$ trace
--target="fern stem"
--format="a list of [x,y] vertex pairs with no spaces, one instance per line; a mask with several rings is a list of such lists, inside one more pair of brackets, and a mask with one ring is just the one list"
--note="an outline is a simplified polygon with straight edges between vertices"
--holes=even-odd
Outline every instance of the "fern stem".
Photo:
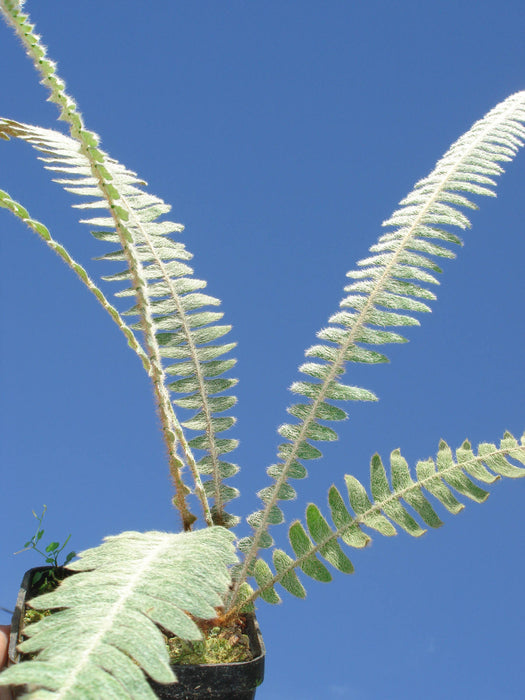
[[[212,460],[215,490],[214,495],[214,502],[217,512],[212,521],[211,513],[208,505],[205,511],[207,525],[222,524],[221,519],[224,509],[220,492],[221,477],[219,471],[219,456],[216,445],[211,413],[201,364],[198,358],[197,349],[179,295],[163,261],[158,254],[141,222],[134,214],[132,207],[127,206],[128,213],[135,219],[135,227],[139,229],[148,245],[149,250],[157,267],[162,273],[163,279],[176,306],[181,325],[181,329],[184,334],[195,373],[195,377],[197,381],[202,403],[202,407],[206,422],[206,435],[208,439],[208,452]],[[194,479],[196,491],[202,498],[202,503],[207,502],[196,462],[190,447],[187,442],[184,434],[181,429],[181,433],[178,437]],[[122,196],[121,200],[126,203],[126,197]]]
[[[148,308],[152,331],[151,335],[153,348],[156,354],[156,360],[160,369],[159,378],[159,390],[162,394],[164,401],[162,405],[159,400],[159,408],[163,405],[169,408],[169,419],[192,475],[195,487],[195,492],[202,506],[206,523],[209,527],[214,524],[209,505],[202,483],[195,458],[181,426],[176,418],[166,385],[166,378],[155,333],[149,300],[146,290],[144,295]],[[195,345],[178,295],[162,260],[158,255],[138,217],[134,214],[134,209],[128,204],[125,196],[121,196],[118,201],[124,205],[128,215],[128,220],[133,221],[135,228],[140,230],[148,245],[150,251],[158,268],[162,271],[164,281],[168,284],[186,335],[187,343],[190,349],[196,373],[200,380],[201,395],[203,399],[203,406],[207,409],[206,393],[200,365],[198,361]],[[185,488],[179,477],[179,470],[170,469],[173,480],[178,490]],[[207,415],[211,431],[209,409]],[[210,440],[211,444],[215,447],[215,440]],[[173,442],[173,451],[177,443]],[[145,282],[143,290],[147,289]],[[140,265],[138,258],[136,263]]]
[[[166,386],[166,380],[159,349],[155,336],[155,329],[142,266],[133,248],[129,243],[130,234],[125,225],[130,213],[116,203],[121,199],[119,193],[111,184],[112,177],[104,165],[105,156],[98,148],[99,139],[96,134],[85,129],[82,117],[74,100],[65,92],[65,83],[57,74],[55,64],[46,58],[46,49],[40,42],[40,37],[34,33],[34,25],[29,22],[29,16],[20,12],[20,5],[9,0],[0,0],[0,5],[9,23],[14,29],[41,76],[41,82],[51,91],[49,100],[60,106],[60,118],[69,124],[71,137],[79,143],[80,151],[87,159],[100,191],[107,202],[121,244],[127,258],[132,284],[135,289],[145,344],[150,364],[150,377],[152,381],[162,427],[163,436],[167,446],[170,473],[175,485],[174,503],[179,511],[184,530],[190,530],[196,517],[188,508],[186,501],[187,488],[183,482],[181,474],[183,463],[176,453],[176,446],[179,441],[186,456],[195,465],[191,450],[184,437],[181,425],[175,415]],[[192,473],[197,485],[196,493],[201,503],[207,525],[212,525],[211,513],[198,472],[194,466]]]

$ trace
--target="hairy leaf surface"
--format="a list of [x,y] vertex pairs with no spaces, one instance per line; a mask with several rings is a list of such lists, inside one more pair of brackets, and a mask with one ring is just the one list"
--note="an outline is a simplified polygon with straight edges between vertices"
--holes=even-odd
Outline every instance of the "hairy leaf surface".
[[79,573],[64,580],[56,590],[32,600],[30,606],[38,610],[58,609],[58,611],[25,628],[27,638],[19,647],[22,653],[38,653],[37,658],[11,667],[0,675],[0,685],[30,683],[36,687],[26,697],[34,698],[47,697],[59,700],[82,700],[90,698],[155,698],[143,673],[160,683],[175,682],[161,628],[183,639],[196,640],[203,636],[191,616],[206,619],[214,618],[230,583],[227,566],[236,561],[232,534],[223,528],[213,527],[183,534],[126,532],[106,539],[102,546],[79,553],[80,560],[69,564],[68,568]]

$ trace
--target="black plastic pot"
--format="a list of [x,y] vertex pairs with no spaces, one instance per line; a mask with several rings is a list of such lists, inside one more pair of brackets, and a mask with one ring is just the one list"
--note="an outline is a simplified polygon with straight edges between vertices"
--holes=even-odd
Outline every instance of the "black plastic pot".
[[[8,650],[8,666],[18,663],[20,656],[17,647],[21,640],[26,601],[38,595],[37,585],[32,583],[36,573],[45,573],[55,569],[59,578],[64,578],[72,574],[62,567],[41,566],[33,568],[25,572],[18,594],[16,604],[11,623],[11,629]],[[19,686],[11,689],[12,697],[16,699],[28,691],[27,686]]]
[[[264,680],[265,648],[258,624],[253,614],[246,614],[246,633],[249,637],[253,660],[226,664],[204,665],[172,665],[178,683],[164,685],[149,681],[158,698],[182,700],[251,700],[255,697],[256,689]],[[18,595],[15,609],[12,619],[11,632],[8,653],[8,664],[18,663],[19,659],[17,646],[21,640],[21,629],[25,612],[25,602],[37,594],[32,583],[34,575],[38,572],[50,571],[52,566],[31,568],[24,575]],[[23,689],[17,689],[14,695],[16,698]]]
[[264,676],[265,648],[258,624],[254,615],[248,614],[246,618],[246,633],[249,638],[253,659],[249,661],[224,664],[194,665],[171,665],[178,680],[175,684],[163,685],[150,681],[150,685],[156,693],[157,697],[164,699],[189,700],[251,700],[255,698],[256,688],[262,684]]
[[[32,568],[25,572],[18,594],[15,609],[12,617],[10,637],[8,652],[8,665],[19,662],[19,654],[17,650],[17,646],[21,641],[21,635],[26,601],[37,595],[38,591],[32,583],[36,573],[47,573],[56,567],[46,566]],[[64,578],[74,572],[68,572],[62,567],[58,567],[57,571],[60,578]]]

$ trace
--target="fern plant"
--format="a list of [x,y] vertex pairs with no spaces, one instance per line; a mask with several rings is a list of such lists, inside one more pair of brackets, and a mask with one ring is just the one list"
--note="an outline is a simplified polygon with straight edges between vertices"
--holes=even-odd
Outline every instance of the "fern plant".
[[[294,499],[311,461],[323,457],[318,443],[337,440],[337,425],[346,418],[348,402],[377,401],[374,393],[351,383],[352,368],[359,364],[372,365],[387,362],[382,345],[405,342],[403,327],[419,325],[419,314],[430,311],[441,258],[455,258],[454,247],[462,243],[456,232],[471,225],[463,210],[476,208],[473,197],[493,195],[502,164],[514,158],[525,135],[525,92],[516,93],[498,105],[449,148],[429,176],[419,181],[384,225],[386,231],[349,273],[339,311],[330,317],[300,367],[303,378],[290,386],[297,399],[288,409],[291,419],[278,429],[282,439],[275,462],[266,469],[271,483],[258,493],[262,506],[247,518],[253,532],[239,541],[235,555],[230,531],[241,519],[229,510],[239,491],[229,482],[239,469],[228,457],[238,444],[230,432],[236,421],[229,413],[235,404],[231,328],[224,322],[219,300],[205,292],[206,283],[193,274],[191,256],[181,238],[182,226],[167,219],[170,207],[145,189],[146,183],[100,148],[100,138],[87,128],[20,1],[0,0],[3,17],[17,34],[67,129],[51,129],[1,117],[0,137],[28,143],[57,183],[76,197],[81,220],[101,243],[101,278],[114,283],[116,300],[111,301],[84,268],[30,211],[31,201],[17,202],[4,188],[0,192],[0,205],[23,222],[66,263],[114,321],[151,380],[173,485],[173,504],[180,516],[182,533],[125,533],[81,554],[69,567],[82,573],[67,579],[57,590],[34,601],[34,607],[60,611],[28,628],[21,650],[39,655],[2,673],[0,685],[32,683],[31,697],[153,697],[141,670],[161,683],[175,680],[162,647],[159,626],[186,640],[200,638],[202,621],[216,618],[221,625],[251,609],[258,599],[277,604],[284,592],[305,598],[305,577],[329,582],[332,569],[351,574],[354,568],[348,552],[368,545],[373,531],[391,537],[400,529],[415,537],[442,525],[435,502],[454,515],[464,507],[461,497],[481,503],[489,496],[485,487],[502,477],[515,478],[525,476],[525,439],[505,433],[496,444],[488,441],[473,447],[467,440],[454,451],[442,439],[435,458],[423,458],[411,469],[399,450],[393,450],[386,466],[378,454],[371,458],[369,486],[346,474],[343,487],[331,486],[321,505],[308,504],[304,520],[288,524],[289,550],[274,545],[274,528],[286,523],[283,502]],[[83,636],[77,633],[79,615],[71,610],[81,610]],[[121,263],[117,273],[107,263]],[[122,629],[135,630],[129,638]]]

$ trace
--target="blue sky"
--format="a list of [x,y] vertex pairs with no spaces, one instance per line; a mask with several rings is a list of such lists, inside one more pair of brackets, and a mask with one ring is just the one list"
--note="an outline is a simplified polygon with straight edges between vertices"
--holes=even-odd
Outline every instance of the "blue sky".
[[[254,492],[268,484],[263,468],[272,462],[297,366],[342,297],[345,274],[378,238],[381,223],[456,138],[503,98],[525,87],[525,5],[519,0],[504,2],[299,2],[127,2],[126,6],[94,0],[89,3],[26,3],[89,127],[101,134],[105,150],[149,181],[150,190],[173,205],[173,220],[182,222],[197,276],[209,280],[209,293],[220,297],[238,349],[237,461],[243,468],[236,482],[243,496],[232,504],[236,513],[248,514],[258,507]],[[62,263],[8,213],[0,213],[1,292],[0,422],[4,536],[0,540],[0,605],[12,607],[23,571],[40,562],[33,554],[12,555],[34,531],[32,512],[47,504],[46,536],[55,539],[72,533],[71,545],[80,551],[121,530],[177,529],[179,520],[170,505],[170,484],[151,392],[141,366],[103,312]],[[487,504],[469,504],[459,516],[444,515],[445,526],[422,537],[375,538],[371,549],[349,553],[357,572],[350,578],[336,572],[330,585],[306,580],[308,600],[299,602],[286,594],[279,608],[261,603],[258,615],[267,647],[267,676],[257,696],[261,700],[355,699],[523,698],[524,481],[496,483]],[[464,440],[498,442],[506,428],[519,437],[523,431],[523,291],[525,157],[521,153],[498,184],[498,198],[481,200],[456,261],[445,262],[434,310],[409,334],[410,344],[389,348],[390,365],[352,370],[351,382],[376,391],[381,402],[352,406],[338,443],[326,446],[287,512],[291,522],[312,500],[325,510],[329,485],[343,486],[344,472],[367,482],[370,456],[400,447],[411,464],[435,453],[441,436],[454,448]],[[109,271],[91,259],[103,253],[70,206],[74,200],[51,182],[27,146],[1,144],[0,185],[25,205],[95,276]],[[45,126],[55,127],[56,112],[11,31],[0,25],[0,115]],[[274,533],[281,547],[287,544],[282,527]]]

